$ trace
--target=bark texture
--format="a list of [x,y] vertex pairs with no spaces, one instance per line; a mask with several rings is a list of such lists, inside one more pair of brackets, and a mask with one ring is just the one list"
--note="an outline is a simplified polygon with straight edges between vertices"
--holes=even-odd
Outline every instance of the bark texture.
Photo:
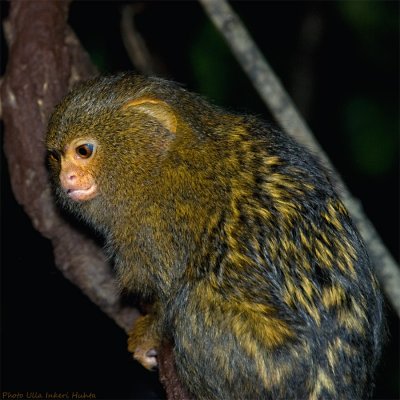
[[[69,2],[48,0],[37,1],[11,0],[10,13],[4,27],[8,48],[8,61],[0,92],[4,125],[4,148],[9,168],[12,187],[15,198],[29,216],[36,230],[52,242],[56,264],[65,276],[77,286],[97,305],[124,330],[128,331],[139,313],[136,309],[122,305],[112,272],[100,247],[87,235],[65,220],[55,206],[50,189],[45,162],[46,153],[44,139],[48,119],[54,107],[75,83],[95,75],[97,71],[67,23]],[[172,352],[162,350],[160,356],[160,378],[166,389],[169,399],[178,400],[186,398],[175,373]]]

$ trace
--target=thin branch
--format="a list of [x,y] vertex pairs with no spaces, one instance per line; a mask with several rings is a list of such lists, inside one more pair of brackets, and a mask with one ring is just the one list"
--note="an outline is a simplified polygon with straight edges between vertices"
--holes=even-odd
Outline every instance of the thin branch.
[[139,32],[136,30],[134,20],[135,16],[143,9],[143,4],[131,4],[129,5],[125,5],[122,9],[122,13],[120,25],[121,34],[123,42],[129,58],[133,65],[140,73],[150,75],[159,72],[154,60],[147,47],[145,42]]
[[394,259],[385,246],[372,224],[364,214],[360,202],[354,199],[333,167],[327,156],[319,145],[280,82],[243,25],[226,0],[199,0],[209,17],[225,39],[238,61],[249,77],[253,85],[278,122],[286,132],[317,155],[334,174],[337,181],[337,185],[342,198],[367,246],[382,287],[396,312],[400,317],[400,271]]

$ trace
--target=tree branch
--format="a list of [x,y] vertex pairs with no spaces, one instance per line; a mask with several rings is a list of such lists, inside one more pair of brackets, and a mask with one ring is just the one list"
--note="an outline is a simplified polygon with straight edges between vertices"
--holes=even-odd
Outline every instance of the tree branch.
[[153,59],[142,37],[135,28],[134,19],[135,15],[139,13],[143,8],[143,3],[139,4],[132,4],[126,5],[122,8],[122,12],[120,26],[121,34],[124,45],[130,60],[136,69],[141,73],[150,75],[156,73],[157,69]]
[[253,85],[277,121],[286,132],[317,155],[328,168],[334,173],[338,189],[342,198],[367,246],[378,277],[382,287],[396,312],[400,317],[400,271],[394,259],[385,246],[372,224],[363,212],[360,202],[354,199],[311,132],[277,77],[257,47],[237,15],[234,12],[226,0],[199,0],[211,20],[226,40],[232,51],[250,79]]
[[[12,187],[16,199],[29,216],[36,230],[52,242],[56,265],[68,279],[81,289],[96,305],[127,332],[138,315],[138,311],[130,307],[121,305],[119,293],[115,286],[113,275],[101,249],[93,240],[69,224],[59,213],[52,197],[44,161],[46,153],[44,139],[48,119],[54,107],[76,82],[89,78],[97,73],[88,56],[67,24],[69,1],[43,0],[39,2],[27,2],[23,0],[12,0],[6,29],[9,52],[8,62],[0,91],[3,119],[5,128],[4,141],[4,148],[9,167]],[[187,398],[177,379],[172,352],[167,348],[160,350],[160,378],[172,400],[179,400]]]
[[114,285],[111,271],[100,248],[88,237],[76,230],[63,219],[54,205],[44,161],[45,155],[44,137],[49,116],[52,110],[75,82],[88,78],[96,73],[95,69],[73,33],[66,24],[69,1],[55,2],[50,1],[32,2],[12,0],[9,18],[7,22],[9,58],[1,90],[4,123],[5,127],[4,146],[10,172],[12,188],[17,201],[22,205],[37,230],[52,241],[56,264],[63,274],[83,291],[86,295],[123,328],[127,329],[137,314],[135,310],[120,306],[118,293]]

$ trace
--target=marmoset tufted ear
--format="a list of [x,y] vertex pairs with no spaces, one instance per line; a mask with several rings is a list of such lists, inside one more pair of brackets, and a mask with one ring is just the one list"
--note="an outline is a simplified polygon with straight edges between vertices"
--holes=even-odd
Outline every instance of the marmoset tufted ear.
[[144,97],[138,99],[132,100],[126,103],[123,108],[128,108],[133,107],[137,110],[145,113],[154,118],[167,129],[172,133],[176,133],[177,127],[177,119],[174,112],[170,106],[164,101],[156,99]]

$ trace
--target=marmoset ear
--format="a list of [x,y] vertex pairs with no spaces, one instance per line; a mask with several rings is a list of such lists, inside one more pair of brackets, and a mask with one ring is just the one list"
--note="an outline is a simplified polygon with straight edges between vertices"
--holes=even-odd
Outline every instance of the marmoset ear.
[[171,107],[164,101],[152,98],[143,97],[138,99],[132,100],[126,103],[123,108],[128,108],[133,107],[137,110],[145,113],[156,119],[156,120],[172,133],[176,133],[177,127],[177,119],[175,114]]

